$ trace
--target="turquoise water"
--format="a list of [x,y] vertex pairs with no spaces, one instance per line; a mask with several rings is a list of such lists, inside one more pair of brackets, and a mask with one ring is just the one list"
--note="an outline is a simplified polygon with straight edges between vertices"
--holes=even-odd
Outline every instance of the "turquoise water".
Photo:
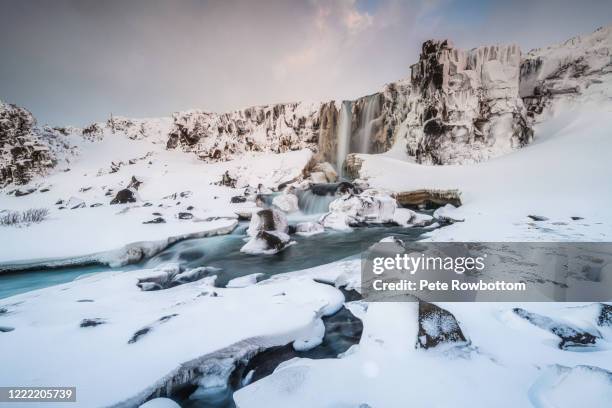
[[240,252],[240,248],[245,244],[245,225],[241,225],[232,234],[214,237],[186,240],[173,245],[152,258],[138,264],[116,269],[99,265],[37,270],[0,274],[0,299],[29,291],[72,281],[76,278],[89,274],[117,270],[128,270],[138,268],[151,268],[166,262],[178,262],[186,268],[194,268],[200,266],[214,266],[220,268],[216,284],[223,287],[231,279],[253,273],[263,273],[265,278],[276,274],[309,268],[343,259],[361,253],[364,248],[387,236],[393,235],[400,236],[405,240],[416,240],[425,231],[419,228],[383,227],[358,228],[350,232],[328,231],[311,237],[291,236],[297,243],[274,255],[249,255]]

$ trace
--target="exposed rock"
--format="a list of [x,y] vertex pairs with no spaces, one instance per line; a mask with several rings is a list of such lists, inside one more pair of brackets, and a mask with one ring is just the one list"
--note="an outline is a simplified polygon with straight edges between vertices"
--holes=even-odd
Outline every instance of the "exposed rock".
[[396,193],[394,196],[399,205],[411,208],[435,208],[450,204],[456,207],[462,206],[459,190],[441,190],[421,189],[419,190],[408,191]]
[[312,193],[319,196],[332,195],[357,194],[358,190],[352,183],[343,181],[339,183],[335,183],[315,184],[311,185],[310,189]]
[[233,196],[230,200],[231,203],[243,203],[247,201],[247,198],[244,196]]
[[465,219],[457,215],[457,208],[451,204],[447,204],[443,207],[441,207],[434,211],[433,217],[437,220],[442,223],[449,223],[449,224],[457,222],[463,222]]
[[312,171],[315,172],[320,172],[324,174],[326,181],[327,182],[332,183],[337,181],[338,175],[336,171],[332,165],[330,163],[326,162],[321,162],[323,163],[318,163],[313,167]]
[[157,224],[164,223],[166,222],[164,218],[162,217],[157,217],[153,219],[148,221],[144,221],[143,224]]
[[394,212],[397,206],[395,200],[388,196],[367,191],[359,195],[345,195],[333,201],[329,206],[329,213],[320,218],[320,222],[326,227],[339,230],[368,225],[369,224],[380,224],[391,223],[395,224],[394,219]]
[[20,189],[15,190],[14,195],[16,196],[14,197],[19,197],[28,195],[36,191],[36,188],[32,188],[24,190]]
[[309,179],[314,183],[320,184],[321,183],[327,183],[327,179],[324,172],[311,172],[309,176]]
[[193,218],[193,214],[188,212],[179,212],[178,215],[178,219],[185,220],[191,219]]
[[416,347],[419,348],[429,349],[445,343],[466,343],[467,341],[456,319],[453,314],[431,303],[419,301],[418,314],[418,321],[419,327]]
[[528,215],[528,217],[534,221],[547,221],[550,219],[544,216],[536,215]]
[[34,176],[47,174],[50,169],[57,163],[56,152],[66,148],[63,143],[63,136],[51,128],[36,128],[36,121],[30,112],[23,108],[10,104],[6,104],[0,101],[0,188],[12,183],[20,185],[27,184]]
[[544,330],[551,332],[560,338],[559,348],[564,349],[575,347],[593,346],[600,337],[598,333],[594,334],[572,326],[562,322],[556,321],[546,316],[533,313],[521,308],[514,308],[513,311],[516,315],[526,320],[530,323]]
[[120,190],[119,190],[116,195],[110,203],[111,205],[118,204],[122,204],[136,202],[136,197],[134,191],[128,188]]
[[142,291],[151,291],[167,289],[184,284],[197,281],[212,276],[220,270],[218,268],[210,267],[199,267],[184,271],[179,265],[173,264],[163,265],[158,268],[148,276],[139,279],[137,285]]
[[105,319],[99,318],[86,318],[81,321],[80,326],[82,328],[89,327],[93,327],[104,324],[106,323]]
[[251,238],[241,249],[241,251],[250,254],[274,254],[282,250],[292,243],[288,234],[289,229],[286,217],[281,211],[269,209],[259,211],[252,216],[247,233]]
[[247,236],[255,237],[260,231],[278,231],[284,233],[288,233],[288,225],[286,217],[281,211],[270,209],[265,209],[259,211],[252,216],[251,221],[247,230]]
[[92,208],[98,207],[104,205],[101,203],[94,203],[89,206]]
[[349,154],[346,159],[344,164],[345,176],[352,179],[359,178],[359,173],[362,166],[363,160],[355,154]]
[[151,325],[143,328],[135,332],[133,336],[128,340],[128,344],[132,344],[140,340],[141,337],[147,334],[153,330],[157,326],[168,321],[174,317],[178,316],[178,314],[167,315],[162,317],[155,322]]
[[180,112],[173,115],[173,125],[168,137],[167,148],[171,149],[179,147],[185,151],[194,152],[200,159],[208,161],[227,161],[247,151],[256,151],[280,153],[309,147],[314,150],[317,144],[319,124],[319,104],[288,103],[281,104],[251,107],[233,112],[220,114],[198,110]]
[[66,208],[75,209],[81,208],[85,208],[86,207],[86,203],[81,199],[76,197],[72,197],[65,203]]
[[609,57],[612,50],[612,26],[600,28],[591,34],[572,38],[560,44],[530,51],[521,62],[520,73],[520,95],[527,106],[529,118],[534,119],[549,106],[558,100],[570,99],[598,81],[601,75],[612,72],[612,62]]
[[511,151],[526,144],[531,140],[533,133],[526,120],[526,110],[519,95],[520,48],[516,45],[502,46],[486,46],[467,51],[456,49],[448,40],[438,41],[429,40],[423,44],[419,62],[411,67],[411,81],[414,93],[412,98],[416,98],[415,109],[408,114],[407,125],[408,153],[420,163],[433,164],[459,164],[482,161]]
[[130,182],[127,187],[127,189],[131,189],[137,191],[142,184],[142,181],[140,181],[134,176],[132,176]]
[[612,305],[601,303],[599,304],[600,310],[600,311],[597,317],[597,325],[603,327],[612,327]]

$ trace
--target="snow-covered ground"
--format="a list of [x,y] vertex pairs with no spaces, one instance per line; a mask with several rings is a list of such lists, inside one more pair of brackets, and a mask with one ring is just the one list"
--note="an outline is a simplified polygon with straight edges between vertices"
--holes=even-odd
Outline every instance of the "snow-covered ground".
[[[113,257],[125,256],[125,246],[142,241],[142,249],[154,248],[158,251],[180,237],[195,237],[229,232],[236,223],[236,210],[255,207],[253,203],[230,204],[231,197],[244,191],[217,185],[226,170],[238,179],[236,187],[250,185],[271,187],[298,177],[313,154],[308,149],[280,154],[251,154],[241,159],[225,163],[206,164],[190,154],[165,149],[165,144],[160,141],[146,139],[132,140],[120,134],[107,133],[102,140],[88,141],[76,136],[71,142],[78,145],[80,154],[61,166],[49,177],[37,179],[19,189],[26,191],[37,186],[37,191],[21,197],[3,194],[1,201],[3,210],[22,210],[30,208],[45,208],[51,210],[48,218],[43,222],[25,227],[2,227],[3,244],[0,250],[0,264],[11,265],[52,258],[80,257],[95,254],[97,259],[117,264]],[[123,204],[109,204],[119,190],[128,187],[133,175],[141,183],[136,193],[138,202]],[[161,216],[166,223],[142,224]],[[180,212],[190,213],[193,217],[189,219],[177,219]],[[111,172],[112,164],[122,163],[115,172]],[[84,203],[82,208],[71,209],[79,203]],[[55,204],[62,199],[65,204]],[[104,195],[111,189],[111,195]]]
[[222,289],[213,287],[213,277],[159,291],[143,291],[137,286],[138,280],[164,273],[163,269],[98,274],[69,283],[12,297],[3,301],[1,326],[12,331],[1,333],[0,348],[11,352],[3,355],[0,383],[22,385],[59,384],[76,386],[78,407],[136,406],[175,376],[188,376],[185,366],[197,366],[206,361],[212,366],[205,380],[210,384],[224,385],[235,361],[219,352],[232,347],[235,359],[248,356],[262,348],[297,341],[311,341],[316,345],[321,317],[336,312],[341,306],[344,298],[341,292],[331,286],[317,283],[307,278],[281,280],[243,287]]

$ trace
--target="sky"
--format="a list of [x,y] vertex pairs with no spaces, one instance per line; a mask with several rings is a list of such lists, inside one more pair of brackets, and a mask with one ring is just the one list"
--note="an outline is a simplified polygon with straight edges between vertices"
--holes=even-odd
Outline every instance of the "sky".
[[411,64],[417,61],[422,41],[431,38],[450,38],[457,47],[468,48],[489,44],[517,43],[523,51],[560,42],[579,34],[590,33],[600,26],[612,24],[612,0],[515,0],[511,1],[399,0],[219,0],[215,1],[197,0],[0,0],[0,100],[28,108],[42,124],[82,126],[93,121],[106,120],[110,115],[134,117],[168,116],[177,111],[195,108],[221,112],[249,106],[280,102],[349,99],[376,92],[386,83],[409,76]]

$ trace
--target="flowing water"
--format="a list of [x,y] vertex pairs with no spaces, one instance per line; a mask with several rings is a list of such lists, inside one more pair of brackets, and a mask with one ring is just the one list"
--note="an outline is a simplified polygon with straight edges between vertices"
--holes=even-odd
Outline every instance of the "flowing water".
[[337,132],[337,148],[336,167],[339,173],[341,173],[344,161],[349,152],[352,129],[352,105],[351,101],[343,101],[341,109]]
[[[321,234],[309,237],[293,235],[292,239],[297,242],[276,255],[251,255],[240,252],[240,248],[245,244],[245,237],[239,229],[237,233],[223,236],[187,240],[177,243],[144,263],[142,267],[151,268],[169,262],[176,262],[188,269],[203,266],[213,266],[221,269],[217,274],[216,286],[225,286],[229,280],[248,274],[261,273],[263,279],[277,274],[309,268],[329,263],[360,254],[364,248],[373,244],[390,235],[398,236],[408,241],[414,241],[425,231],[420,228],[382,227],[358,228],[351,232],[335,231],[327,231]],[[245,230],[246,224],[238,228]]]
[[380,113],[379,94],[375,94],[367,97],[363,114],[361,120],[359,132],[359,145],[356,151],[360,153],[371,153],[371,144],[374,126],[375,126],[377,117]]

